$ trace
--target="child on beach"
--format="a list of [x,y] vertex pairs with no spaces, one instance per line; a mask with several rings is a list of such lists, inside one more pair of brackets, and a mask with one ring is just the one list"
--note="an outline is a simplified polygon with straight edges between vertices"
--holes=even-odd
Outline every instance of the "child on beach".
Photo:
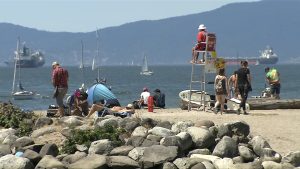
[[219,74],[215,77],[215,81],[214,83],[215,88],[216,102],[214,107],[214,111],[216,115],[217,113],[217,108],[220,104],[220,111],[221,115],[222,115],[224,111],[225,99],[226,96],[229,96],[228,90],[229,91],[228,85],[227,78],[225,75],[225,70],[226,69],[223,68],[219,69]]

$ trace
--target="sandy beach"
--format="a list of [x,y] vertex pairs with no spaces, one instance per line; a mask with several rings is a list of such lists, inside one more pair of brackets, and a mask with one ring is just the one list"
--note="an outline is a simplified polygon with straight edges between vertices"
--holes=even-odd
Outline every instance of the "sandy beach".
[[300,134],[299,130],[300,126],[300,109],[289,109],[267,110],[255,110],[251,111],[249,115],[225,114],[221,115],[212,113],[195,110],[188,112],[187,110],[183,110],[179,109],[155,109],[154,113],[150,113],[145,110],[137,110],[137,112],[143,118],[147,117],[159,120],[166,120],[171,122],[184,121],[190,121],[194,122],[202,120],[211,120],[217,125],[228,122],[232,122],[238,120],[242,120],[246,122],[250,125],[250,131],[253,136],[260,135],[264,137],[269,143],[274,150],[284,155],[292,151],[300,151]]
[[[221,115],[208,112],[204,112],[199,110],[193,110],[189,112],[186,110],[182,110],[178,108],[169,108],[167,109],[154,109],[153,113],[149,112],[145,109],[137,110],[135,116],[138,116],[142,118],[146,118],[147,117],[158,120],[163,120],[172,122],[183,121],[189,121],[196,122],[202,120],[209,120],[214,121],[215,125],[219,125],[223,123],[232,122],[238,120],[242,120],[246,122],[250,125],[250,131],[253,136],[260,135],[264,137],[269,143],[271,147],[282,155],[285,155],[291,151],[300,151],[300,134],[299,130],[300,126],[300,109],[289,109],[267,110],[255,110],[251,111],[249,115],[225,114]],[[42,116],[46,114],[45,110],[41,111],[34,111]],[[54,140],[60,140],[58,137]],[[89,121],[93,119],[90,117]]]

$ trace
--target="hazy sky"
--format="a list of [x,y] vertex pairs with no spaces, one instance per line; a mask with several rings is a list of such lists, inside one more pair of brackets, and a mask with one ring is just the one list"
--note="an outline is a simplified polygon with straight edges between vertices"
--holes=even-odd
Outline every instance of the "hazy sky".
[[0,22],[6,22],[21,25],[27,27],[50,31],[85,32],[93,31],[97,28],[102,28],[121,25],[125,23],[142,20],[154,20],[183,15],[198,13],[214,9],[226,4],[236,2],[241,2],[258,1],[256,0],[0,0]]

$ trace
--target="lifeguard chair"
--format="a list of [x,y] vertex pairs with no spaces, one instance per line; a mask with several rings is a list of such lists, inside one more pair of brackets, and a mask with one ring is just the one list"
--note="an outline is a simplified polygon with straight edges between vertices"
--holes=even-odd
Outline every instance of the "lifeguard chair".
[[[213,73],[206,70],[208,69],[205,68],[208,68],[210,63],[212,63],[212,58],[213,54],[212,53],[216,51],[216,35],[213,33],[207,33],[206,38],[206,42],[201,42],[206,44],[205,45],[205,49],[203,50],[196,50],[194,51],[200,54],[201,53],[204,58],[205,61],[201,63],[192,63],[191,79],[190,84],[190,90],[188,107],[188,111],[190,111],[192,107],[191,101],[192,95],[195,91],[199,94],[200,92],[201,96],[199,102],[200,103],[198,107],[198,109],[202,108],[203,111],[205,111],[205,107],[210,105],[212,101],[210,96],[206,92],[206,72]],[[195,84],[199,84],[200,82],[200,91],[198,90],[193,89],[193,85]],[[197,65],[199,65],[200,69],[199,71],[195,71]],[[196,73],[199,72],[198,74]]]

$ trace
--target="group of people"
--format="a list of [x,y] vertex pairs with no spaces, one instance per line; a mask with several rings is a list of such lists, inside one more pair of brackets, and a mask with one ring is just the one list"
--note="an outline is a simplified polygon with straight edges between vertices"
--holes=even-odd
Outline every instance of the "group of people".
[[[160,89],[155,89],[154,91],[153,98],[153,102],[155,107],[164,108],[165,108],[165,94],[160,91]],[[137,106],[141,107],[148,106],[148,99],[150,95],[151,97],[151,94],[148,89],[147,87],[144,87],[139,99],[138,102],[139,105]]]
[[[243,114],[249,114],[246,110],[246,102],[248,97],[248,93],[252,90],[250,70],[249,70],[247,61],[241,61],[241,67],[231,75],[229,79],[225,76],[225,69],[223,68],[218,70],[218,74],[216,75],[214,83],[215,89],[216,101],[214,111],[216,114],[218,111],[218,106],[220,106],[220,113],[222,114],[224,111],[224,106],[226,97],[231,98],[233,97],[241,100],[239,107],[236,114],[240,114],[243,109]],[[271,97],[276,98],[274,99],[279,99],[280,89],[280,81],[279,72],[274,68],[270,69],[268,66],[265,70],[266,76],[266,80],[270,86]],[[232,90],[232,95],[231,93]]]

